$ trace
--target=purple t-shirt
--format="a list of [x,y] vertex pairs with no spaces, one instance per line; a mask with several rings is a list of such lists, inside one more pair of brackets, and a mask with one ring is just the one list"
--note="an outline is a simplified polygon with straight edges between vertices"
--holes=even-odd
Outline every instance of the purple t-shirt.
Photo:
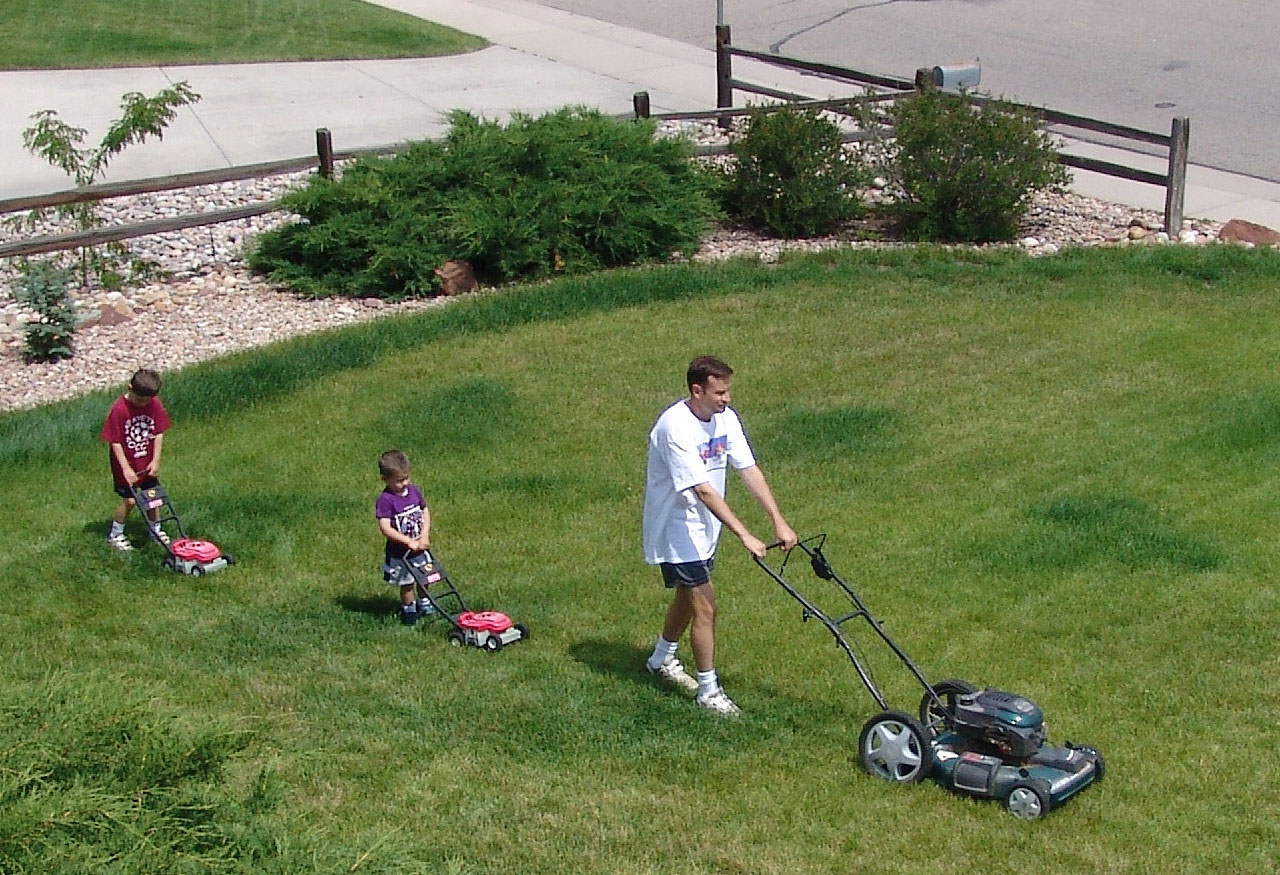
[[[404,495],[398,495],[384,489],[376,501],[375,514],[376,519],[390,519],[393,529],[410,538],[419,538],[423,531],[423,518],[426,502],[417,486],[410,482]],[[408,553],[408,549],[403,545],[387,539],[385,550],[385,561],[401,558]]]

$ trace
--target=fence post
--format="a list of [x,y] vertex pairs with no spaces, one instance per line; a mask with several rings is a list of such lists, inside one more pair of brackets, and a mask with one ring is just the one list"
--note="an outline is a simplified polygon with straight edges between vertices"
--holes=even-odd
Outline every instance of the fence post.
[[1185,199],[1186,177],[1189,143],[1189,117],[1174,117],[1171,125],[1170,144],[1166,190],[1165,217],[1165,230],[1174,239],[1181,231]]
[[331,132],[326,128],[318,128],[316,132],[316,140],[319,174],[325,178],[332,178],[334,166],[333,150]]
[[[716,64],[717,88],[716,105],[718,109],[733,107],[732,68],[731,56],[728,49],[731,43],[730,29],[729,25],[716,25],[715,32]],[[720,121],[720,127],[728,129],[731,125],[731,120],[727,117],[722,117]]]
[[933,69],[926,67],[916,68],[914,76],[914,87],[917,92],[922,93],[934,88]]
[[646,119],[650,117],[650,94],[646,91],[641,91],[633,93],[633,108],[635,119]]

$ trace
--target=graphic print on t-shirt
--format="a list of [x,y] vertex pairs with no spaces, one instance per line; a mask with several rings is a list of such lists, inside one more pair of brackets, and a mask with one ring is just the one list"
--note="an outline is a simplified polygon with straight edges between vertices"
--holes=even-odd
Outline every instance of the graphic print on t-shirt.
[[415,539],[421,535],[422,525],[422,508],[415,505],[396,514],[393,518],[393,525],[397,532]]
[[146,455],[151,440],[155,433],[155,421],[148,415],[131,416],[125,423],[124,432],[124,443],[126,448],[134,458],[140,458]]
[[727,435],[720,435],[713,438],[709,441],[699,446],[699,453],[703,461],[712,462],[718,462],[723,466],[724,458],[727,452]]

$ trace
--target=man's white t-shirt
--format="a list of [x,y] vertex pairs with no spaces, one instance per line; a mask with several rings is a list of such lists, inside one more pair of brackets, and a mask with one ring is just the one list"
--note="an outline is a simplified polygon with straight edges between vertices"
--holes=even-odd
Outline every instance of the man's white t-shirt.
[[756,462],[737,415],[730,406],[704,423],[696,417],[684,399],[671,405],[661,414],[650,433],[649,440],[642,538],[645,561],[649,564],[694,562],[707,559],[714,555],[722,524],[698,498],[692,489],[700,483],[709,483],[721,497],[725,496],[727,465],[740,469],[754,466]]

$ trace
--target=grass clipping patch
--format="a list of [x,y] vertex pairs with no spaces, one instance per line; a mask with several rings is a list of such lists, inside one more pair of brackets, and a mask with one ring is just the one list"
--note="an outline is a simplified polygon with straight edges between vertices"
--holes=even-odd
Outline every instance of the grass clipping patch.
[[1015,528],[1007,539],[987,542],[980,550],[985,564],[1005,571],[1065,570],[1114,563],[1131,571],[1163,566],[1189,572],[1203,572],[1219,567],[1224,560],[1220,550],[1211,542],[1186,531],[1176,521],[1130,496],[1098,495],[1078,495],[1058,498],[1030,509],[1026,523]]
[[207,726],[191,728],[140,696],[119,692],[127,686],[119,681],[59,674],[30,689],[6,691],[12,704],[0,709],[0,746],[6,753],[0,776],[0,870],[8,873],[104,871],[137,872],[175,872],[175,861],[184,860],[206,872],[240,871],[243,863],[271,859],[278,851],[261,818],[275,805],[270,778],[263,772],[243,799],[233,793],[224,776],[224,767],[249,744],[249,734]]

